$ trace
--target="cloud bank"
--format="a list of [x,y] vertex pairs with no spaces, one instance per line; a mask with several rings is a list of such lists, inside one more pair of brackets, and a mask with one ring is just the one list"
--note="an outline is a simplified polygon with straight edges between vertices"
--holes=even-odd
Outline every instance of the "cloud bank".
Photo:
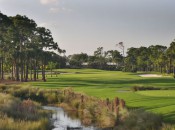
[[50,8],[50,10],[48,10],[52,13],[56,13],[59,12],[60,9],[58,8],[52,8],[54,7]]
[[53,3],[56,4],[54,3],[58,3],[58,0],[40,0],[40,3],[45,5]]

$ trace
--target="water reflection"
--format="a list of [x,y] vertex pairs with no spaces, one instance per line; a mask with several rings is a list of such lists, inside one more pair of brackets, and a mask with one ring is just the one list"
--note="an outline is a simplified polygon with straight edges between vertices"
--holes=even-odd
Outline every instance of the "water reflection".
[[53,119],[53,124],[55,128],[52,130],[99,130],[99,129],[92,126],[87,126],[89,127],[82,125],[82,124],[80,120],[78,119],[69,117],[67,113],[65,113],[63,109],[59,107],[44,106],[43,108],[47,110],[52,110],[53,112],[51,119],[52,121]]

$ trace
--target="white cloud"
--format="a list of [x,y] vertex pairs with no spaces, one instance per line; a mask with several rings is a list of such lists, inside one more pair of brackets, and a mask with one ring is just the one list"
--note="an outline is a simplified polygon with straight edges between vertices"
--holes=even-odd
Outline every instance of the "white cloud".
[[49,24],[47,23],[39,23],[38,26],[41,27],[48,27]]
[[41,4],[47,5],[48,4],[54,3],[58,3],[58,0],[40,0]]
[[49,12],[52,13],[58,13],[59,11],[59,13],[63,12],[67,12],[68,13],[72,12],[72,10],[64,7],[58,7],[60,8],[56,7],[53,7],[49,9]]
[[38,24],[38,27],[43,27],[48,28],[51,29],[49,28],[54,28],[58,26],[58,22],[53,20],[50,21],[41,23]]
[[60,9],[58,8],[50,8],[50,10],[48,10],[52,13],[56,13],[59,12]]

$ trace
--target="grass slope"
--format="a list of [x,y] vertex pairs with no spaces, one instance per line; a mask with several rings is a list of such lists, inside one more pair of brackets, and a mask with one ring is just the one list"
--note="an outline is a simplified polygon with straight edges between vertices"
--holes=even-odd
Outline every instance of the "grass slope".
[[127,101],[126,102],[128,107],[143,108],[149,111],[154,111],[152,112],[163,114],[164,120],[170,122],[175,122],[175,90],[145,91],[138,92],[124,91],[122,90],[130,90],[133,86],[137,85],[150,86],[165,88],[173,88],[175,89],[175,80],[171,77],[151,78],[147,78],[139,77],[138,74],[130,73],[117,72],[113,71],[108,71],[89,69],[61,69],[60,72],[65,73],[63,74],[58,75],[58,77],[50,77],[50,75],[47,76],[47,82],[31,82],[26,84],[30,84],[34,86],[48,88],[57,88],[72,87],[77,91],[86,93],[89,95],[95,96],[101,98],[108,98],[106,97],[112,98],[117,97],[115,96],[122,98]]

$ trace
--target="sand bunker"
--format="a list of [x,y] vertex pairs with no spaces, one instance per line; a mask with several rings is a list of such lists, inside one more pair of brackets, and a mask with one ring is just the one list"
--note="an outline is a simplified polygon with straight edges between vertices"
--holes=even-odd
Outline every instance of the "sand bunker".
[[164,77],[162,75],[154,74],[142,74],[138,76],[142,77]]

